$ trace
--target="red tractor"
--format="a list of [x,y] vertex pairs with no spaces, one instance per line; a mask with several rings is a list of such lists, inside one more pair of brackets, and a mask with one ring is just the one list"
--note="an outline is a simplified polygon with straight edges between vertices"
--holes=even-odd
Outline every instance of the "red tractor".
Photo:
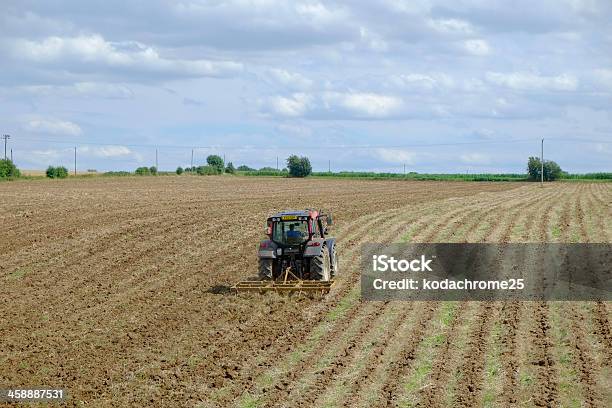
[[285,211],[272,215],[267,219],[266,234],[268,239],[261,241],[258,251],[259,263],[259,281],[244,281],[235,286],[238,291],[245,290],[317,290],[328,291],[333,282],[333,277],[338,274],[338,261],[336,243],[336,239],[328,236],[328,229],[332,224],[332,217],[315,210],[308,209],[299,211]]

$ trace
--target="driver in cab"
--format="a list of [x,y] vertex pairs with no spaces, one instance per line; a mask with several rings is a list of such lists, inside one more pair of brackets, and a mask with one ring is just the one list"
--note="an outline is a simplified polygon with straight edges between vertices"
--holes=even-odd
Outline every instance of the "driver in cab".
[[286,233],[287,241],[290,242],[298,242],[300,241],[302,237],[302,233],[300,231],[296,230],[295,229],[295,224],[289,224],[289,229]]

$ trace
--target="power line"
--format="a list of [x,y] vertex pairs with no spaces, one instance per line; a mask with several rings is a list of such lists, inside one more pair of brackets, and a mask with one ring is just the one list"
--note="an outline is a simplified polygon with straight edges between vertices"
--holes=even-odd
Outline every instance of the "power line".
[[574,142],[593,143],[608,144],[612,144],[612,140],[595,140],[591,139],[569,138],[549,138],[546,140],[551,140],[557,142]]
[[[107,143],[67,140],[48,139],[40,138],[27,138],[19,138],[25,141],[55,143],[60,144],[104,146],[115,146],[119,145],[129,147],[153,148],[198,149],[217,150],[221,149],[236,150],[266,150],[289,149],[361,149],[384,148],[402,148],[423,147],[477,145],[509,144],[518,143],[533,143],[535,139],[512,139],[480,141],[449,142],[431,143],[394,144],[384,145],[368,145],[346,144],[333,145],[287,146],[258,146],[248,145],[238,146],[216,145],[201,146],[185,145],[153,145],[149,144],[117,143]],[[557,142],[572,142],[612,144],[612,141],[606,140],[576,139],[561,138],[557,139],[548,139]]]

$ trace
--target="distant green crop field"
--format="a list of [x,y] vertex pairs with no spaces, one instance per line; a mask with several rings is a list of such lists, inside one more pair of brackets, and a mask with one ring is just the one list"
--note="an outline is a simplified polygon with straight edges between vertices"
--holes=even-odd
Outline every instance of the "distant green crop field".
[[432,180],[451,181],[455,180],[460,181],[527,181],[527,176],[524,174],[443,174],[411,173],[406,174],[392,173],[357,172],[339,172],[335,173],[323,172],[316,172],[311,175],[318,177],[353,178],[386,179],[415,180]]
[[[407,173],[409,174],[393,173],[361,172],[345,171],[340,172],[313,172],[310,177],[325,178],[356,178],[377,180],[382,179],[411,180],[419,180],[460,181],[518,181],[520,182],[529,181],[527,174],[511,173],[503,173],[495,174],[491,173],[471,174],[420,173]],[[560,180],[587,180],[612,181],[612,173],[601,172],[602,173],[571,174],[564,174]],[[287,176],[287,172],[267,170],[263,171],[239,171],[235,174],[246,176],[277,176],[282,177]]]
[[574,174],[564,174],[561,179],[576,180],[612,180],[612,172],[595,172],[597,173]]

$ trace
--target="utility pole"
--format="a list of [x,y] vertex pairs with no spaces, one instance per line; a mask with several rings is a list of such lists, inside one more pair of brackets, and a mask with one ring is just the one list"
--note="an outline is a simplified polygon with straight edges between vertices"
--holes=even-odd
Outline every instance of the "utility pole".
[[541,142],[541,187],[543,187],[544,177],[544,160],[543,156],[544,146],[544,139],[542,139]]
[[13,151],[11,147],[10,152],[11,163],[12,161],[13,163]]
[[404,163],[403,168],[403,173],[405,177],[406,175],[406,166]]
[[77,148],[75,145],[74,150],[74,174],[76,177],[77,173]]
[[226,158],[224,153],[223,155],[223,163],[224,167],[226,163]]
[[328,160],[328,173],[331,173],[331,160]]
[[4,158],[6,161],[7,157],[7,140],[10,139],[10,135],[6,134],[1,137],[4,139]]
[[194,149],[192,149],[191,152],[191,164],[190,173],[193,168],[194,154]]
[[279,165],[278,156],[276,156],[276,169],[278,172],[279,168]]
[[158,150],[156,147],[155,156],[155,164],[156,170],[159,170],[158,163]]

